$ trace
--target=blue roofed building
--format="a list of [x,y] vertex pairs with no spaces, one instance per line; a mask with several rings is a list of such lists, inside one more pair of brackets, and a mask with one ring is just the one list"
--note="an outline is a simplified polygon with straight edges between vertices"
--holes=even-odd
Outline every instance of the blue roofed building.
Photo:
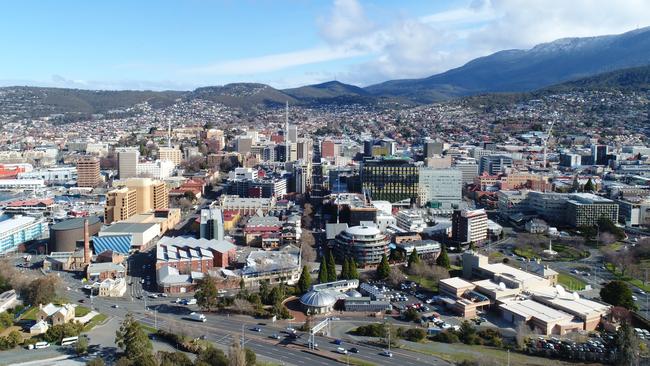
[[101,236],[93,237],[92,241],[93,245],[94,253],[97,255],[106,251],[110,251],[126,255],[130,252],[133,242],[133,235],[115,235],[113,236]]

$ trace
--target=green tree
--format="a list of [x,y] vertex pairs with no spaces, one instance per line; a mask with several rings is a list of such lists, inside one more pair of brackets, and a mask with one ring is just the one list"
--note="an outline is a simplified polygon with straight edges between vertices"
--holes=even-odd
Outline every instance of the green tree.
[[322,256],[319,268],[318,279],[319,283],[324,283],[328,282],[327,263],[327,256]]
[[416,249],[415,247],[409,256],[408,261],[408,266],[409,268],[412,267],[412,266],[420,263],[420,259]]
[[436,260],[436,264],[446,269],[450,269],[450,262],[445,245],[442,245],[441,252],[437,258]]
[[616,344],[618,351],[616,354],[616,365],[636,365],[638,357],[639,343],[638,339],[634,332],[633,327],[626,322],[623,322],[617,331]]
[[616,280],[610,282],[600,289],[600,296],[602,300],[612,305],[616,306],[620,306],[630,310],[635,310],[639,309],[633,299],[633,295],[631,290],[625,282]]
[[257,360],[256,355],[254,351],[248,348],[245,348],[245,355],[246,365],[249,366],[254,366],[257,364]]
[[159,362],[159,366],[192,366],[193,364],[191,360],[185,353],[177,351],[175,352],[157,351],[157,358]]
[[222,350],[216,348],[210,344],[205,348],[201,349],[197,355],[195,362],[195,366],[228,366],[229,363],[227,358]]
[[389,277],[390,271],[390,267],[387,258],[385,254],[383,254],[382,257],[381,261],[377,268],[377,277],[381,279],[385,279]]
[[260,282],[259,296],[260,296],[262,302],[266,304],[271,304],[269,301],[269,285],[268,281],[264,280]]
[[102,358],[98,357],[88,361],[86,364],[86,366],[104,366],[105,364]]
[[466,320],[461,323],[459,333],[459,338],[463,343],[471,345],[478,344],[480,343],[480,340],[476,333],[476,329],[469,323],[470,322]]
[[88,339],[85,337],[80,337],[76,343],[75,346],[75,351],[77,355],[84,355],[88,352],[89,344]]
[[297,284],[297,287],[301,294],[303,294],[310,290],[309,289],[311,285],[311,277],[307,266],[305,265],[303,268],[301,275]]
[[24,290],[22,295],[27,303],[33,306],[37,306],[40,304],[47,304],[53,301],[56,297],[56,286],[58,282],[57,278],[53,276],[49,276],[47,277],[39,278],[32,281]]
[[328,281],[326,282],[332,282],[337,280],[336,265],[336,263],[332,252],[331,249],[328,253],[327,266],[327,275]]
[[126,357],[131,360],[143,361],[151,356],[152,344],[146,333],[143,330],[140,324],[135,319],[131,313],[128,313],[125,318],[120,327],[116,332],[115,344],[123,351]]
[[475,243],[472,241],[470,241],[469,246],[468,250],[469,249],[471,251],[475,251]]
[[572,185],[571,192],[576,193],[580,191],[581,189],[581,188],[580,184],[578,180],[578,176],[577,175],[573,177],[575,178],[574,179]]
[[350,259],[349,264],[349,278],[352,279],[359,279],[359,275],[356,262],[354,259]]
[[584,191],[587,192],[592,192],[596,190],[596,189],[590,177],[587,182],[585,184],[583,188]]
[[346,256],[344,259],[344,263],[343,263],[341,275],[340,274],[341,279],[352,279],[351,276],[351,269],[352,263],[355,261],[352,259],[348,259]]
[[214,280],[209,274],[205,274],[203,278],[198,281],[197,288],[194,296],[197,301],[197,305],[203,309],[209,312],[213,309],[217,307],[218,301],[218,291]]
[[13,316],[9,313],[5,311],[5,312],[0,313],[0,330],[6,329],[7,328],[13,325]]

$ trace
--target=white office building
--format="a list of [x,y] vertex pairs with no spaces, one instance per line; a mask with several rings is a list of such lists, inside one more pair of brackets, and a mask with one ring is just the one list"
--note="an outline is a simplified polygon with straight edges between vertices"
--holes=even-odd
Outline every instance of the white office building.
[[462,192],[463,176],[461,171],[456,169],[443,169],[421,168],[419,179],[420,201],[422,205],[429,203],[434,207],[439,208],[449,208],[460,205],[462,198]]

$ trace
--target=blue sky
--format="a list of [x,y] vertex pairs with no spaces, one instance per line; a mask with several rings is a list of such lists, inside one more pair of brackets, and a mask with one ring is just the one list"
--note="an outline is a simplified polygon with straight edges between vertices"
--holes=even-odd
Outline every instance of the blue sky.
[[189,89],[238,81],[262,82],[281,88],[321,82],[335,79],[362,86],[397,78],[423,77],[458,66],[473,58],[508,48],[524,48],[563,37],[620,33],[646,24],[650,18],[650,2],[642,0],[603,1],[597,8],[591,0],[417,0],[412,1],[310,0],[155,0],[67,1],[4,0],[0,5],[0,85],[34,85],[107,89]]

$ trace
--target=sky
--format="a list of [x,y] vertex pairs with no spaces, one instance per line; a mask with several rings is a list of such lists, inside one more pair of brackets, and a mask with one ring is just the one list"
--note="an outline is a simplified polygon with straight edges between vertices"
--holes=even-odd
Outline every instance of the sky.
[[462,65],[472,59],[505,49],[526,48],[560,38],[616,34],[650,25],[650,1],[639,0],[333,0],[41,0],[3,0],[0,4],[0,86],[21,85],[68,87],[87,89],[114,89],[189,90],[200,86],[221,85],[233,82],[261,82],[281,89],[333,80],[363,86],[394,79],[426,77]]

